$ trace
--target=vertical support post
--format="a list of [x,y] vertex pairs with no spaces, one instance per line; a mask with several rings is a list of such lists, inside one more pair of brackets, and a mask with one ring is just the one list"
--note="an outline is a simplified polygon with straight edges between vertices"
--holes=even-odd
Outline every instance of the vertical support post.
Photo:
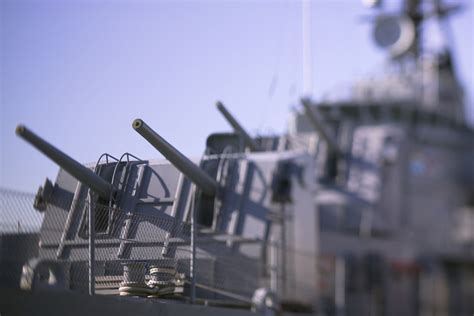
[[320,253],[320,210],[319,205],[317,200],[315,198],[315,226],[314,226],[316,230],[315,235],[315,255],[314,260],[315,266],[315,277],[314,284],[316,285],[315,289],[315,296],[317,297],[317,301],[315,302],[317,311],[320,311],[321,303],[321,285],[320,281],[321,277],[320,268],[320,262],[321,258]]
[[345,261],[343,256],[337,256],[335,263],[335,296],[336,316],[345,316],[345,288],[346,280]]
[[89,190],[88,198],[89,196],[88,210],[89,232],[89,248],[88,246],[89,254],[89,295],[95,295],[95,217],[94,208],[92,204],[91,194]]
[[277,242],[275,237],[272,232],[272,236],[270,238],[270,288],[273,292],[278,293],[278,288],[279,284],[278,279],[278,268],[277,264],[278,260],[278,255]]
[[281,251],[280,255],[281,261],[281,290],[282,296],[285,297],[287,293],[287,256],[287,245],[286,234],[287,236],[286,227],[286,212],[285,203],[281,203],[280,209],[281,223],[281,237],[280,235]]
[[190,300],[191,304],[195,303],[196,294],[195,275],[195,271],[196,249],[196,217],[195,196],[196,188],[194,184],[191,192],[192,196],[191,205],[191,236],[190,245],[191,249],[190,268],[190,276],[191,280],[190,291]]

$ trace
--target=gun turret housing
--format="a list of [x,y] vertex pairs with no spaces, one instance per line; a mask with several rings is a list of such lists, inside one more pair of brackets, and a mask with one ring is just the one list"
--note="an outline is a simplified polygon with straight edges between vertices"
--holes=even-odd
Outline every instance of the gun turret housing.
[[135,119],[131,126],[166,158],[180,171],[185,175],[205,193],[210,196],[215,196],[217,191],[218,186],[217,182],[185,156],[181,153],[158,134],[141,119]]
[[16,129],[16,134],[22,138],[48,157],[78,180],[87,186],[101,197],[107,199],[109,199],[112,192],[112,185],[92,171],[47,142],[27,128],[22,125],[18,125]]

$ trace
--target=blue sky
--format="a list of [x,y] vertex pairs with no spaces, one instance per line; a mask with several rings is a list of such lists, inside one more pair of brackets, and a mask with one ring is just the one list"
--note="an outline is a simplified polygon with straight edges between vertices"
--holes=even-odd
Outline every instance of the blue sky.
[[[15,125],[22,123],[79,161],[92,163],[104,152],[119,156],[124,152],[130,152],[144,159],[159,157],[158,153],[130,128],[132,119],[140,117],[184,153],[191,156],[201,156],[207,134],[216,131],[226,131],[230,129],[213,105],[221,99],[251,133],[281,132],[285,130],[290,106],[296,105],[302,91],[301,1],[249,1],[48,1],[2,0],[1,5],[1,39],[0,186],[32,192],[48,177],[54,179],[58,169],[56,165],[14,135]],[[372,13],[355,0],[319,0],[312,3],[313,63],[313,95],[317,100],[327,91],[342,87],[361,75],[375,73],[384,62],[385,55],[373,46],[370,34],[372,25],[360,22],[362,17]],[[468,9],[451,19],[458,69],[470,99],[470,117],[473,122],[473,10],[474,2],[466,1]]]

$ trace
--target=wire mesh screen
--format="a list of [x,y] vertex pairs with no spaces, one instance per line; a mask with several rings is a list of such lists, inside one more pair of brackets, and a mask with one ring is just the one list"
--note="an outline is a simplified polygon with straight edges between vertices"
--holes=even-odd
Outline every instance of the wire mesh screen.
[[[420,306],[420,310],[434,310],[439,304],[437,297],[431,295],[432,284],[447,284],[446,280],[453,281],[451,291],[446,287],[446,293],[456,290],[463,291],[458,299],[469,308],[473,275],[470,268],[453,264],[423,270],[426,263],[391,260],[376,252],[361,254],[337,254],[323,253],[316,257],[314,252],[291,248],[277,238],[267,240],[215,233],[207,227],[196,226],[194,257],[191,245],[191,224],[159,211],[152,213],[129,211],[100,204],[89,198],[80,201],[73,198],[50,199],[42,213],[34,209],[35,195],[0,189],[1,228],[0,233],[0,287],[34,289],[45,287],[54,287],[88,293],[92,284],[96,294],[189,299],[191,291],[191,283],[195,283],[195,299],[240,302],[249,306],[256,289],[267,288],[277,292],[285,310],[311,312],[313,306],[304,302],[312,302],[317,294],[317,309],[328,315],[335,315],[345,311],[357,311],[359,315],[381,314],[383,310],[392,309],[406,316]],[[94,225],[90,225],[89,212],[93,215]],[[432,260],[428,264],[433,267],[438,263]],[[91,237],[89,227],[95,228]],[[279,236],[276,230],[271,236]],[[401,299],[406,304],[397,304]]]
[[24,262],[38,255],[38,249],[39,231],[43,216],[33,209],[34,195],[20,192],[3,188],[0,188],[0,287],[18,287],[20,283],[21,269]]
[[261,243],[235,243],[229,247],[229,242],[224,242],[218,243],[214,241],[206,241],[206,237],[197,238],[196,269],[196,275],[195,279],[198,293],[204,294],[202,290],[210,290],[217,294],[212,296],[206,296],[212,298],[226,297],[235,298],[242,301],[249,301],[253,294],[254,290],[260,287],[264,279],[264,270],[265,266],[260,258],[261,247]]
[[[136,213],[112,207],[95,202],[93,198],[87,198],[80,201],[75,199],[69,200],[63,198],[58,200],[53,199],[48,203],[40,232],[38,255],[42,259],[57,262],[66,273],[65,280],[67,287],[74,290],[88,291],[90,279],[97,290],[117,290],[129,281],[138,286],[138,280],[124,280],[126,268],[131,266],[134,270],[132,275],[138,272],[144,276],[148,274],[150,268],[165,270],[170,274],[170,281],[180,273],[180,278],[189,276],[190,242],[190,225],[165,214],[155,215]],[[92,250],[90,240],[90,217],[91,212],[93,221],[92,240]],[[142,279],[140,285],[146,290],[148,280]],[[89,263],[91,254],[93,265],[92,270]]]
[[38,232],[43,218],[42,214],[34,210],[33,206],[35,197],[34,194],[21,192],[0,187],[0,230],[2,234],[13,233],[29,233]]
[[[191,283],[191,267],[194,263],[194,278],[197,298],[210,299],[226,298],[250,301],[254,290],[259,287],[268,275],[263,259],[262,240],[243,240],[235,236],[217,235],[204,227],[196,227],[196,254],[192,259],[191,236],[191,224],[164,213],[133,212],[100,204],[90,197],[78,201],[72,197],[51,198],[41,212],[33,208],[35,195],[2,189],[0,193],[2,218],[2,285],[10,287],[21,287],[32,288],[42,286],[58,286],[81,292],[88,292],[91,280],[97,294],[113,294],[147,296],[186,295]],[[94,224],[92,250],[90,242],[90,221],[89,212],[92,212]],[[89,263],[92,254],[92,270]]]

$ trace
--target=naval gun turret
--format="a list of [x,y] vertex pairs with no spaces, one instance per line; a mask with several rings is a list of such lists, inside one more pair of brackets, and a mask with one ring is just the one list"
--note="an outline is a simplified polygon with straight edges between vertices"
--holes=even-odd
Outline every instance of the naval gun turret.
[[[222,104],[217,106],[234,128],[234,134],[212,134],[206,143],[214,148],[206,151],[200,161],[187,158],[142,120],[133,120],[132,127],[164,156],[167,160],[142,160],[127,152],[118,160],[107,154],[94,165],[83,166],[21,125],[16,131],[19,135],[60,165],[60,170],[50,197],[45,203],[43,224],[40,231],[39,256],[26,264],[22,284],[24,288],[33,290],[41,288],[41,271],[49,269],[60,283],[46,285],[100,294],[105,291],[128,296],[180,297],[192,299],[214,299],[220,301],[232,301],[250,305],[255,292],[271,297],[281,297],[311,307],[314,295],[301,288],[290,287],[311,275],[311,283],[316,282],[314,261],[303,260],[301,256],[288,257],[283,249],[303,248],[314,252],[314,231],[309,227],[296,233],[296,238],[289,238],[288,216],[300,227],[316,222],[310,206],[314,179],[311,172],[304,174],[302,170],[314,170],[312,158],[304,152],[288,151],[283,152],[263,151],[261,144],[252,138]],[[241,150],[242,141],[250,151]]]

